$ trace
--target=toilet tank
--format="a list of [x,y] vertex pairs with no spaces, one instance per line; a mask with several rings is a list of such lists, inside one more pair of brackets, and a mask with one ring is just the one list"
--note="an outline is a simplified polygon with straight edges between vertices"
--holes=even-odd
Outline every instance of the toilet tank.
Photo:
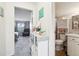
[[66,35],[64,34],[60,34],[60,39],[65,41],[66,39]]

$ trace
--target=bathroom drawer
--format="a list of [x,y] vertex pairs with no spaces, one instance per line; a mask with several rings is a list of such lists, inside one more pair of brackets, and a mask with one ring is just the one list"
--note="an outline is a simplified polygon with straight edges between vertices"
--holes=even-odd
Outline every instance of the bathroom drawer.
[[68,40],[71,41],[71,40],[78,43],[79,42],[79,38],[77,37],[68,37]]
[[74,42],[79,42],[79,38],[73,37]]

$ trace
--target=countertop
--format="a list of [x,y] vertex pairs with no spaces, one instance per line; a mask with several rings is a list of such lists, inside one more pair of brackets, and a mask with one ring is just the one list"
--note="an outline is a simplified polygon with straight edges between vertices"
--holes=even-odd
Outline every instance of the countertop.
[[65,35],[69,36],[78,37],[79,37],[79,34],[71,33],[69,33]]
[[[35,36],[36,36],[38,41],[43,41],[48,39],[48,35],[47,37],[46,33],[44,33],[41,35],[39,35],[39,34],[35,32],[35,33],[32,34]],[[46,39],[45,40],[45,38],[46,38]]]

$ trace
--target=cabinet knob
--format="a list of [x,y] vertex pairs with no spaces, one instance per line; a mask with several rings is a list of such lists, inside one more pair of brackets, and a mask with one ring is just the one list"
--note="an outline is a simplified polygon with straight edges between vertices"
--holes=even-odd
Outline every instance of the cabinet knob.
[[74,40],[76,39],[71,39]]

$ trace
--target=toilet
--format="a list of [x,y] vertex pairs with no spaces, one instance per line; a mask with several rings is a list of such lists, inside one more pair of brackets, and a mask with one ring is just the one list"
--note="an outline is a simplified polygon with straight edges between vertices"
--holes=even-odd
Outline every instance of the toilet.
[[63,42],[65,41],[58,39],[56,40],[55,41],[56,47],[56,51],[60,51],[63,50]]
[[66,39],[65,38],[66,36],[62,34],[60,35],[60,39],[56,39],[55,41],[56,47],[56,51],[59,51],[64,49],[63,46],[64,44],[63,43]]

